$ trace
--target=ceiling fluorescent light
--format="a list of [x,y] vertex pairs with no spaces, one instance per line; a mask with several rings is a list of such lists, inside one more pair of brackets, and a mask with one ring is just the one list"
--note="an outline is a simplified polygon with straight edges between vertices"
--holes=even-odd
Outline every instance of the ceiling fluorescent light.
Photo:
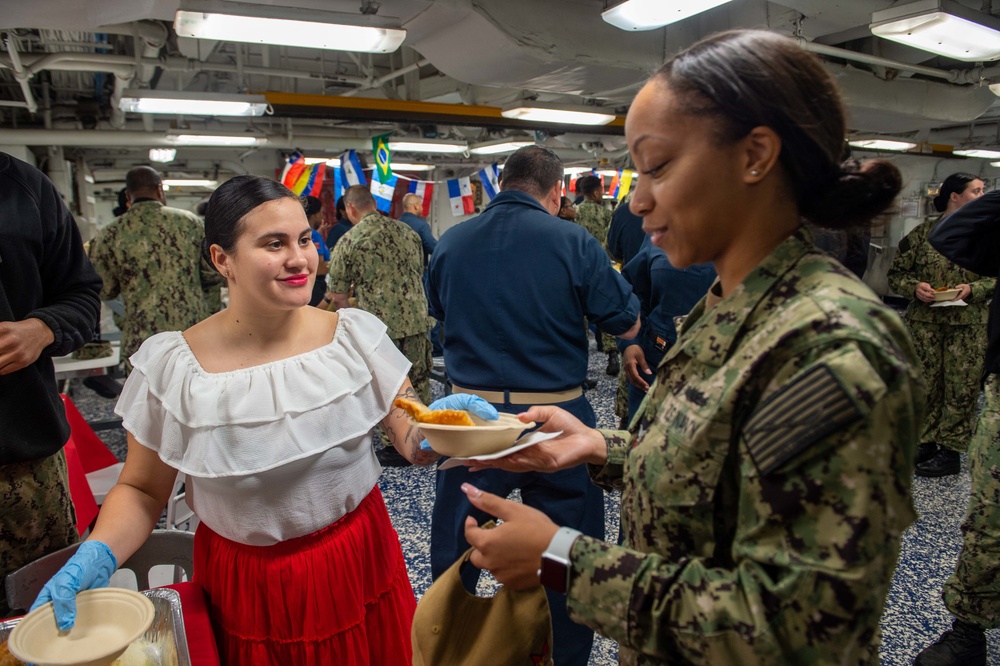
[[956,155],[971,158],[996,159],[1000,159],[1000,151],[981,149],[962,149],[960,150],[954,150],[952,154]]
[[170,162],[174,160],[176,156],[177,150],[173,148],[151,148],[148,152],[148,157],[150,161],[162,163]]
[[397,141],[390,140],[389,145],[390,151],[397,152],[436,153],[444,154],[463,153],[470,149],[466,143],[443,142]]
[[989,88],[992,93],[998,96],[1000,96],[1000,83],[994,83],[989,85]]
[[496,141],[480,143],[470,147],[470,153],[480,155],[490,155],[511,152],[513,152],[523,147],[535,145],[534,141],[523,140],[519,141]]
[[126,90],[119,102],[119,107],[122,111],[138,113],[231,116],[262,116],[265,112],[268,105],[263,95],[218,94],[190,93],[172,91]]
[[896,139],[882,138],[857,138],[848,140],[849,145],[861,149],[877,151],[907,151],[915,148],[918,144],[913,142]]
[[594,107],[586,107],[562,105],[530,101],[519,101],[502,107],[501,116],[508,118],[543,123],[591,125],[606,125],[615,119],[615,114],[599,110]]
[[920,0],[872,13],[871,32],[877,36],[919,49],[955,59],[970,62],[1000,59],[1000,19],[971,9],[951,0]]
[[237,147],[263,145],[267,140],[262,137],[249,134],[227,135],[184,133],[166,135],[167,140],[177,145],[186,146],[217,146],[221,147],[232,146]]
[[396,51],[406,36],[406,31],[399,27],[398,21],[370,15],[289,8],[276,5],[261,5],[220,0],[199,2],[193,0],[181,2],[181,8],[175,13],[174,28],[179,36],[195,38],[372,53],[387,53]]
[[433,165],[429,164],[394,162],[394,160],[391,164],[393,171],[429,171],[436,167]]
[[726,3],[731,0],[686,0],[682,2],[659,0],[627,0],[603,12],[602,17],[604,21],[620,29],[634,31],[652,30],[679,21]]
[[992,162],[991,161],[990,166],[996,167],[1000,167],[1000,161],[996,161],[998,162]]
[[312,165],[320,163],[324,163],[329,167],[340,167],[341,165],[340,159],[336,157],[304,157],[304,163],[307,165]]
[[218,181],[205,179],[171,179],[167,178],[162,181],[164,185],[172,187],[189,187],[214,188],[218,186]]
[[594,170],[592,167],[564,167],[564,174],[569,176],[576,175],[583,173],[588,173]]

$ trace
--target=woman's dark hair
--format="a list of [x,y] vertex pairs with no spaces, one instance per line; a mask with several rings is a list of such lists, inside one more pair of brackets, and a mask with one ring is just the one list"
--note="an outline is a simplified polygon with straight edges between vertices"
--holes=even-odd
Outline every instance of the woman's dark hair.
[[346,209],[346,204],[342,196],[337,199],[335,206],[335,211],[338,222],[339,221],[347,220]]
[[939,212],[944,212],[948,205],[952,193],[961,194],[965,191],[970,183],[975,180],[980,180],[979,176],[967,173],[959,172],[950,175],[944,181],[941,186],[938,194],[933,200],[934,208]]
[[564,208],[572,205],[572,200],[569,198],[565,196],[561,196],[560,201],[560,208]]
[[302,197],[304,204],[304,208],[307,218],[321,211],[322,209],[322,202],[318,197],[307,195]]
[[205,236],[202,247],[203,255],[208,262],[214,266],[209,249],[213,245],[218,245],[226,252],[230,254],[234,252],[237,242],[244,229],[243,219],[252,210],[265,203],[285,198],[300,200],[290,189],[272,179],[249,175],[241,175],[228,180],[216,189],[209,199],[205,212]]
[[903,185],[898,169],[887,161],[875,160],[862,164],[853,160],[843,161],[846,154],[844,111],[840,95],[832,79],[818,60],[787,37],[760,30],[734,30],[709,36],[669,60],[652,78],[677,94],[681,112],[718,119],[717,139],[722,143],[736,142],[758,126],[770,127],[782,140],[780,159],[802,216],[821,227],[842,228],[864,225],[889,207]]

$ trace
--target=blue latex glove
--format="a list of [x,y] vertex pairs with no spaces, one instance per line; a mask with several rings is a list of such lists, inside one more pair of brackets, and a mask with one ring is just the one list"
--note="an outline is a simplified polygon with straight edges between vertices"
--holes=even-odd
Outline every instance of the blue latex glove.
[[[456,393],[444,397],[433,402],[428,407],[432,410],[462,410],[467,411],[484,420],[490,421],[499,419],[499,413],[490,403],[475,395],[463,393]],[[426,439],[421,442],[421,449],[428,451],[432,449]]]
[[108,546],[102,542],[92,540],[83,542],[77,551],[57,573],[46,584],[29,610],[33,610],[47,602],[52,600],[57,625],[60,631],[66,631],[73,627],[77,615],[76,602],[76,594],[83,590],[108,586],[110,577],[116,570],[118,566],[117,560]]

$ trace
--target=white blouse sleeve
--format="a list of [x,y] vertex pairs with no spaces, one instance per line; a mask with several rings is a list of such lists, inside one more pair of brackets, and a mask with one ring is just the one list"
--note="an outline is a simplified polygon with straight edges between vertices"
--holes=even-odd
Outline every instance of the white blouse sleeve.
[[343,309],[332,341],[324,347],[283,360],[229,372],[207,373],[201,368],[180,332],[161,333],[149,338],[131,358],[133,368],[114,411],[123,418],[123,426],[141,444],[156,451],[163,461],[184,473],[207,478],[253,474],[324,451],[367,432],[387,415],[411,365],[387,337],[384,323],[361,310]]

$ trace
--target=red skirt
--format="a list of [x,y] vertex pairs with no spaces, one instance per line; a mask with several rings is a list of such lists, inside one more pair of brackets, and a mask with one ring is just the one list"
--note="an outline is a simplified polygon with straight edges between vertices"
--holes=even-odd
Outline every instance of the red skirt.
[[223,538],[201,522],[195,537],[194,580],[205,589],[222,662],[234,666],[293,666],[315,664],[400,666],[412,664],[410,629],[416,604],[397,535],[392,526],[380,490],[376,485],[358,507],[335,523],[312,534],[266,547],[247,546]]

